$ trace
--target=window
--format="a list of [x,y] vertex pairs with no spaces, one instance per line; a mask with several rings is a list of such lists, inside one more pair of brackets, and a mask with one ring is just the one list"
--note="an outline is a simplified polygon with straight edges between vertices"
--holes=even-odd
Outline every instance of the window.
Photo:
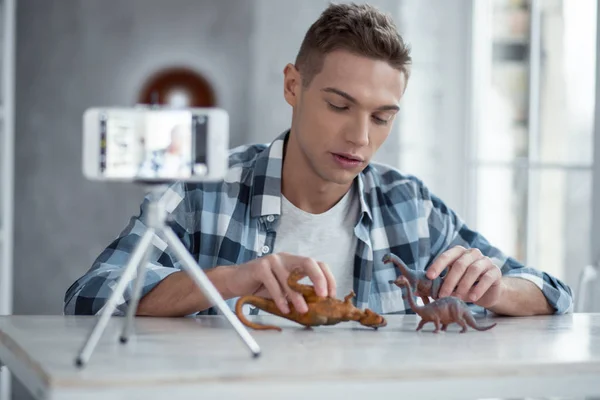
[[593,137],[594,127],[596,39],[596,0],[477,0],[473,2],[472,92],[472,116],[469,169],[469,213],[465,216],[468,222],[507,253],[530,266],[544,270],[574,285],[582,267],[590,262],[590,245],[592,202]]

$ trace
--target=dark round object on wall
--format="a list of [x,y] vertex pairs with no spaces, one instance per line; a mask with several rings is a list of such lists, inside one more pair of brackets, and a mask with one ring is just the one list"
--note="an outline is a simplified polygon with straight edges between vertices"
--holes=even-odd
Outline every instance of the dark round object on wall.
[[166,105],[176,107],[215,107],[216,100],[213,89],[209,82],[200,74],[190,69],[183,67],[173,67],[164,69],[157,72],[148,78],[142,87],[138,100],[138,104]]

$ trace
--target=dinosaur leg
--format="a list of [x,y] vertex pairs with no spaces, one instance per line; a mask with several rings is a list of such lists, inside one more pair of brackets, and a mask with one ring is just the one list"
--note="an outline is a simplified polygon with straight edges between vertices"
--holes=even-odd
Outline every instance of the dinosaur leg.
[[354,291],[351,291],[349,294],[344,297],[344,301],[345,303],[349,303],[354,296],[355,298],[355,294]]
[[456,323],[460,325],[462,328],[460,332],[461,333],[465,333],[467,330],[467,326],[465,322],[462,318],[458,318],[456,321]]
[[440,321],[439,317],[436,317],[434,321],[433,321],[435,325],[435,331],[434,329],[433,333],[438,333],[440,329]]
[[451,315],[452,320],[462,327],[462,329],[459,333],[464,333],[467,331],[467,327],[465,322],[464,317],[459,306],[455,304],[450,307],[449,311]]
[[441,330],[444,331],[446,331],[448,326],[448,324],[442,324]]

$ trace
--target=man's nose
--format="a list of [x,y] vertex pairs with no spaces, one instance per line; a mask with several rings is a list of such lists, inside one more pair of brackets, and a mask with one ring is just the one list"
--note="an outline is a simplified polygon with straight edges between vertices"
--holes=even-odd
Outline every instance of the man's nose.
[[365,146],[369,144],[369,121],[368,117],[360,116],[353,122],[351,126],[347,127],[346,134],[346,140],[352,143],[357,146]]

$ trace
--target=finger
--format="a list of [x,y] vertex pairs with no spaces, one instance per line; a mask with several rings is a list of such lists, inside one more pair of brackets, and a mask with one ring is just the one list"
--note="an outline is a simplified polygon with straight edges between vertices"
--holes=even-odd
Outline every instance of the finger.
[[455,289],[458,283],[462,278],[468,267],[479,258],[481,254],[478,249],[471,249],[463,252],[463,254],[450,266],[448,274],[445,277],[439,292],[439,297],[445,297],[450,295]]
[[465,300],[467,295],[475,283],[479,278],[483,274],[491,267],[493,266],[488,258],[481,258],[473,263],[467,267],[466,271],[463,276],[458,283],[455,295],[461,299]]
[[265,266],[261,272],[260,278],[263,284],[278,307],[282,312],[286,314],[290,312],[284,291],[280,282],[274,271],[276,263],[271,262]]
[[448,266],[454,263],[457,259],[461,257],[466,250],[463,246],[457,246],[448,250],[443,253],[432,263],[428,269],[427,274],[428,279],[435,279]]
[[328,296],[328,283],[323,270],[319,266],[317,262],[311,258],[303,258],[302,266],[305,272],[308,276],[313,284],[317,296],[324,297]]
[[322,271],[325,276],[326,280],[327,280],[328,294],[331,297],[336,297],[336,282],[334,277],[329,267],[326,263],[322,262],[318,262],[318,264]]
[[289,269],[283,263],[279,262],[275,262],[272,267],[272,269],[278,280],[281,286],[283,287],[289,301],[291,301],[295,309],[300,313],[304,313],[308,311],[308,306],[305,300],[301,294],[291,289],[288,284],[288,280],[290,273]]
[[479,300],[489,289],[493,285],[500,280],[502,275],[499,269],[495,265],[488,270],[481,276],[477,285],[473,288],[469,297],[469,301],[475,302]]

